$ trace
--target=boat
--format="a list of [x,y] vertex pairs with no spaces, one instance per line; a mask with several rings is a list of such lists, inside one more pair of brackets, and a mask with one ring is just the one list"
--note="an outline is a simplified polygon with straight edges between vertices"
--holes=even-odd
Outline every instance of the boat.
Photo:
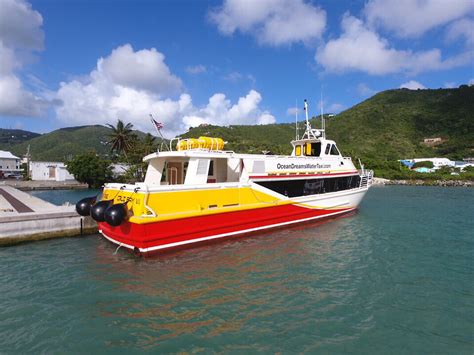
[[197,244],[242,236],[343,215],[355,211],[372,183],[373,172],[362,167],[358,170],[350,157],[343,157],[334,140],[326,139],[325,130],[312,128],[308,116],[307,103],[305,100],[306,126],[304,134],[291,141],[292,155],[244,154],[224,150],[225,142],[220,138],[206,137],[171,140],[169,151],[158,151],[143,158],[148,165],[144,181],[133,184],[108,183],[104,185],[101,200],[91,197],[79,201],[76,206],[78,213],[84,216],[90,215],[97,221],[100,234],[109,241],[142,256]]

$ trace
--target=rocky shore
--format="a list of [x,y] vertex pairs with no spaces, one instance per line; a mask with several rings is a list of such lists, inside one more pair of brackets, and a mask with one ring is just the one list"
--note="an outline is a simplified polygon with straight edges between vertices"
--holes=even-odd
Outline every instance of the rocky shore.
[[380,178],[374,178],[374,184],[379,185],[399,185],[422,186],[430,186],[451,187],[474,187],[474,181],[460,180],[392,180]]

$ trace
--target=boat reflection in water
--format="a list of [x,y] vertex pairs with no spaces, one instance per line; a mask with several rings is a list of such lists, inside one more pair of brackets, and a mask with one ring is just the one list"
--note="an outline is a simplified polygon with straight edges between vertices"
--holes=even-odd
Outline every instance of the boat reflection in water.
[[[175,338],[186,335],[193,338],[208,339],[238,335],[240,331],[265,320],[289,317],[303,317],[311,306],[307,300],[319,305],[320,317],[325,317],[324,312],[331,311],[331,305],[324,306],[321,310],[320,304],[340,297],[338,289],[319,288],[319,280],[327,284],[326,278],[335,278],[331,282],[337,285],[339,273],[344,279],[351,268],[350,251],[359,240],[351,238],[348,226],[355,217],[351,216],[327,223],[318,223],[231,241],[198,247],[176,253],[169,253],[157,258],[137,259],[122,250],[113,255],[114,247],[105,242],[98,244],[96,251],[97,262],[111,271],[93,274],[103,278],[100,283],[107,282],[117,295],[116,302],[100,304],[96,308],[100,316],[116,320],[122,318],[127,319],[126,327],[134,329],[141,347],[145,349],[163,345]],[[343,254],[344,258],[334,257]],[[342,248],[349,248],[345,253]]]

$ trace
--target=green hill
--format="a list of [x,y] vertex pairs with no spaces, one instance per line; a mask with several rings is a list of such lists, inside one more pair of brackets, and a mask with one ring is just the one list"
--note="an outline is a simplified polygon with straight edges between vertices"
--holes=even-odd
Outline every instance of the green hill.
[[[106,143],[109,139],[108,135],[111,133],[111,129],[107,127],[99,125],[85,126],[62,128],[49,133],[38,136],[34,138],[11,147],[10,151],[17,156],[21,156],[26,153],[28,145],[30,145],[30,153],[33,160],[46,161],[65,161],[78,154],[93,150],[102,155],[107,157],[110,153],[110,148]],[[143,138],[144,133],[140,131],[134,131],[139,138]]]
[[107,134],[110,133],[110,128],[98,125],[92,126],[72,127],[59,129],[54,131],[34,138],[16,145],[11,148],[12,153],[16,155],[21,156],[26,153],[28,145],[30,145],[30,153],[33,160],[46,161],[64,161],[73,156],[89,150],[94,150],[101,154],[107,154],[109,150],[105,144],[107,141]]
[[13,146],[29,140],[36,137],[40,136],[40,134],[22,130],[16,129],[4,129],[0,128],[0,149],[5,150],[10,150]]
[[[419,90],[414,91],[405,89],[383,91],[334,117],[328,118],[326,123],[327,137],[336,141],[343,154],[368,160],[396,160],[402,158],[444,156],[457,159],[474,155],[474,86],[463,86],[457,89]],[[14,154],[20,156],[24,155],[29,144],[33,160],[58,160],[63,161],[73,156],[93,149],[106,157],[109,153],[109,148],[105,143],[111,130],[103,125],[64,128],[42,135],[26,131],[0,129],[0,149],[10,150]],[[226,149],[238,152],[259,153],[269,151],[275,154],[289,154],[291,150],[290,142],[295,136],[294,122],[261,126],[244,126],[237,125],[226,127],[208,125],[192,128],[180,137],[218,136],[228,142]],[[423,144],[423,138],[441,137],[445,141],[438,146],[430,147]],[[320,118],[311,120],[313,127],[320,127]],[[300,122],[300,135],[304,130],[304,123]],[[136,131],[138,137],[143,137],[143,133]]]
[[[405,89],[393,90],[382,92],[342,113],[328,123],[327,128],[328,136],[336,140],[343,150],[348,154],[377,159],[401,159],[399,158],[446,156],[457,159],[474,155],[474,87],[463,86],[457,89],[419,90],[414,91]],[[422,143],[424,138],[442,137],[446,142],[434,147],[429,147]]]
[[[381,160],[392,160],[421,156],[425,157],[446,156],[457,159],[474,155],[474,87],[463,86],[457,89],[421,90],[416,91],[404,89],[384,91],[326,121],[327,138],[336,140],[344,155]],[[226,149],[242,152],[259,153],[265,149],[277,154],[289,154],[291,150],[290,141],[294,139],[295,131],[294,124],[275,124],[262,126],[232,126],[228,127],[204,126],[191,129],[181,137],[198,137],[202,135],[219,136],[228,142]],[[423,138],[442,137],[446,142],[434,147],[429,147],[423,144]],[[312,127],[319,127],[320,120],[312,119]],[[303,131],[303,123],[300,123],[300,135]]]

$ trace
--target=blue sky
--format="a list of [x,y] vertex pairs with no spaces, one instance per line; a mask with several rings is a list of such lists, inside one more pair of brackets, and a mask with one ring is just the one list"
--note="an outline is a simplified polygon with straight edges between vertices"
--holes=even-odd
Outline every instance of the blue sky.
[[171,137],[203,122],[215,124],[263,124],[293,121],[296,99],[300,108],[305,97],[309,100],[311,113],[319,113],[319,97],[323,91],[325,111],[340,112],[382,90],[404,87],[412,89],[453,87],[474,83],[474,2],[469,0],[398,0],[339,1],[277,0],[178,1],[124,0],[116,1],[0,0],[0,127],[25,129],[38,132],[47,132],[60,127],[93,124],[114,123],[118,117],[145,131],[153,131],[148,119],[149,112],[165,125],[165,133]]

